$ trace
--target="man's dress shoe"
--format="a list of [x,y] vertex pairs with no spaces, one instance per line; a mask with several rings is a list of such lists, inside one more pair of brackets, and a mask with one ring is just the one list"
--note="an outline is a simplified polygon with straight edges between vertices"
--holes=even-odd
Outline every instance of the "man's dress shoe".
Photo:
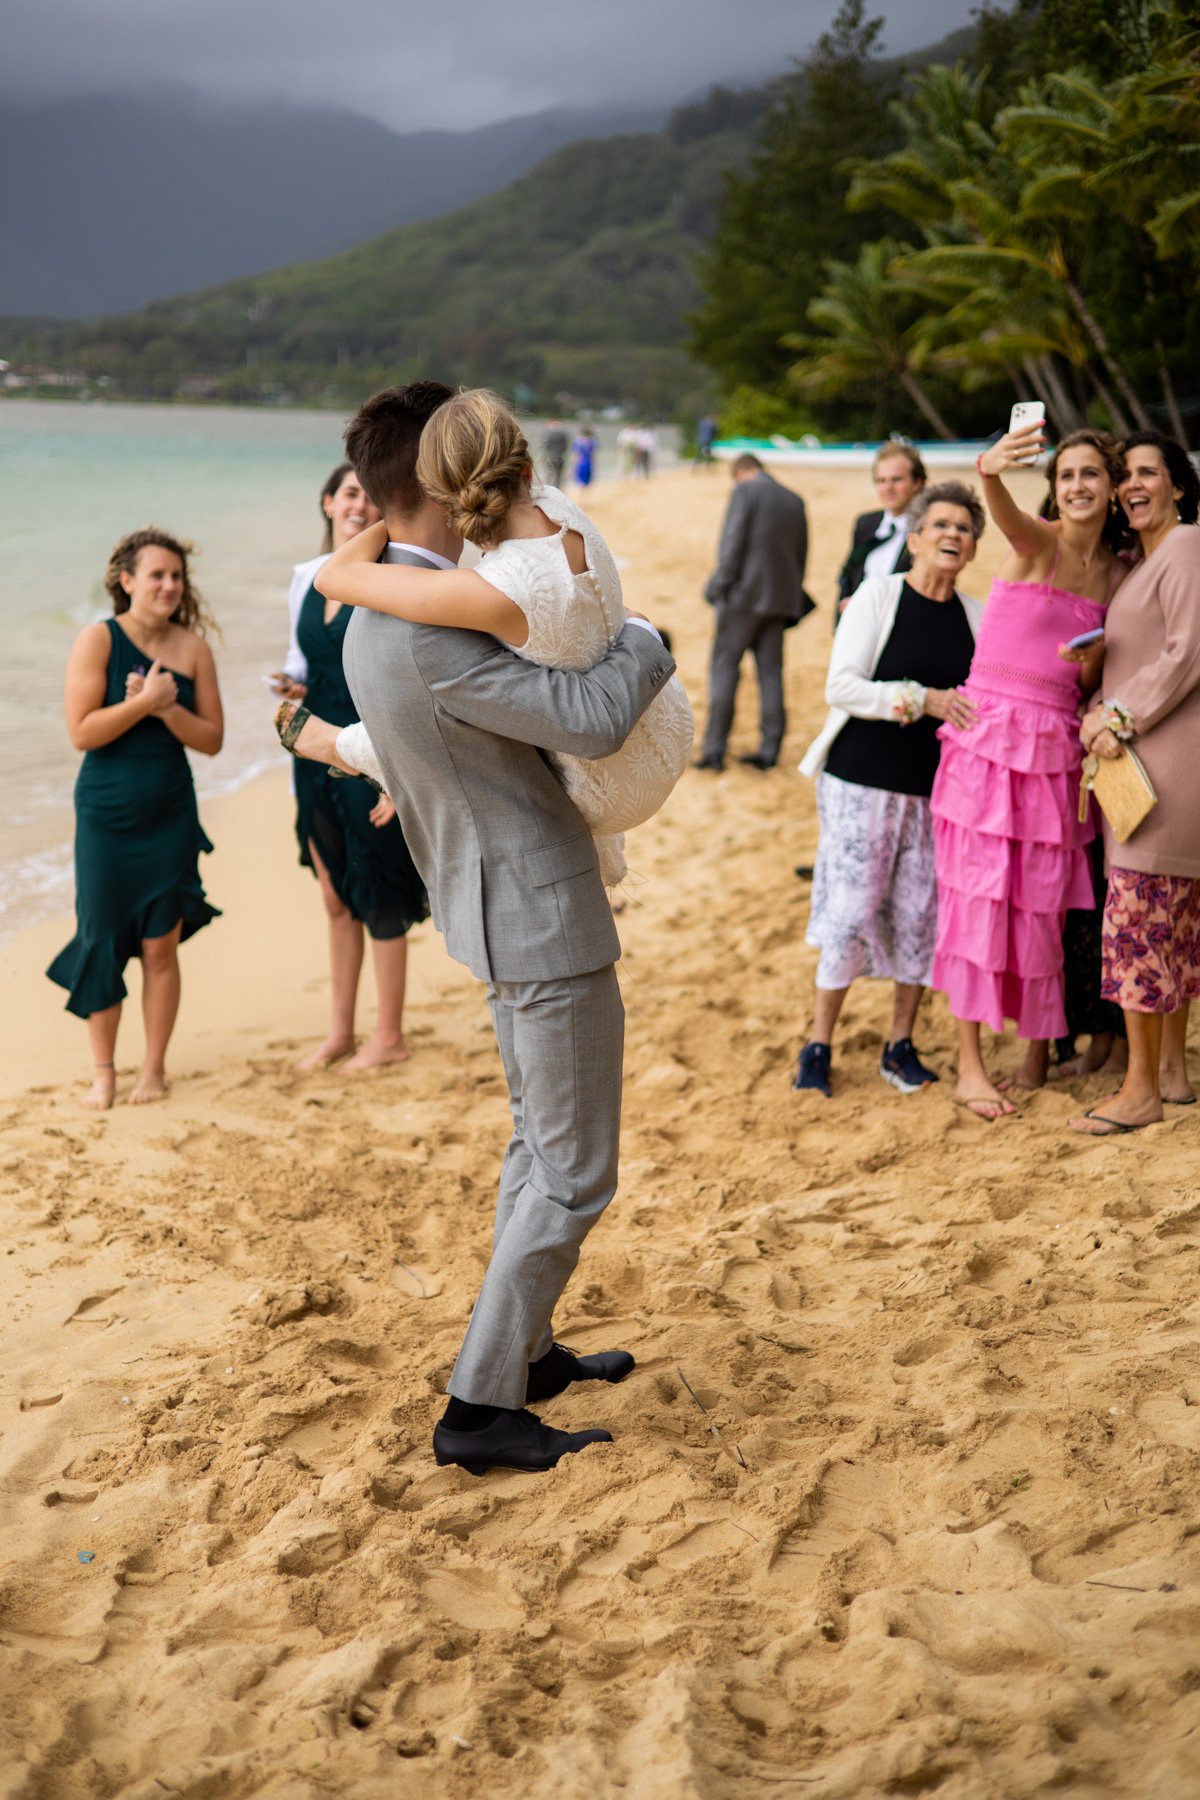
[[694,769],[713,772],[723,772],[725,765],[723,756],[708,754],[700,757],[692,765]]
[[433,1444],[435,1459],[439,1465],[458,1464],[474,1475],[481,1475],[494,1467],[534,1472],[550,1470],[566,1455],[580,1450],[591,1444],[612,1441],[611,1433],[601,1428],[569,1433],[547,1426],[530,1411],[504,1411],[489,1427],[470,1432],[448,1428],[441,1421],[434,1427]]
[[635,1366],[635,1358],[626,1350],[616,1350],[580,1356],[556,1343],[546,1355],[529,1366],[526,1400],[526,1406],[557,1396],[576,1381],[601,1381],[616,1383],[624,1379]]
[[760,771],[766,771],[772,769],[776,766],[776,758],[769,758],[760,753],[740,755],[738,759],[740,765],[754,768]]

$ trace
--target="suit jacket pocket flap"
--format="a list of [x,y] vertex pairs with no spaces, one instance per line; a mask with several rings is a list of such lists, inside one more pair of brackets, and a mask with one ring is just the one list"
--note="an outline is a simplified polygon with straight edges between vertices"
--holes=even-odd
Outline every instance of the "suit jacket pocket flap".
[[543,887],[578,875],[596,867],[596,857],[590,836],[585,834],[571,840],[526,853],[525,860],[530,882],[533,887]]

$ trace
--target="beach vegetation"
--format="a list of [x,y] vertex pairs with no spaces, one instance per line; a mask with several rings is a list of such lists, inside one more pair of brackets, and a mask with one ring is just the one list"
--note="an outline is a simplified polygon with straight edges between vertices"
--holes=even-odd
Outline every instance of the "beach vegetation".
[[[1010,14],[985,8],[971,56],[917,70],[890,98],[875,143],[834,165],[843,189],[842,225],[860,233],[848,255],[798,225],[804,190],[796,176],[819,114],[810,111],[803,127],[779,109],[769,117],[746,175],[731,180],[702,277],[712,291],[752,292],[757,275],[768,297],[754,321],[744,317],[738,340],[722,350],[698,314],[695,341],[733,392],[753,366],[760,384],[776,357],[777,383],[812,402],[822,420],[847,435],[881,421],[918,435],[964,436],[993,426],[1006,398],[1040,396],[1057,431],[1102,423],[1119,432],[1158,424],[1183,440],[1200,407],[1193,380],[1200,342],[1200,34],[1184,0],[1071,0],[1052,6],[1021,0]],[[876,66],[877,37],[858,0],[847,0],[817,55],[856,72],[848,92],[885,94]],[[812,294],[793,283],[790,320],[773,274],[779,258],[765,204],[745,231],[749,194],[775,197],[791,181],[793,207],[785,243],[793,267],[804,262]]]

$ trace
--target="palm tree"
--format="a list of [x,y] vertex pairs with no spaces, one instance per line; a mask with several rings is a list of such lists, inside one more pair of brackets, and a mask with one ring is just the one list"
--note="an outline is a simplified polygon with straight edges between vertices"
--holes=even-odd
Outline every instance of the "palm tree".
[[805,353],[789,372],[791,381],[802,392],[814,395],[836,395],[853,386],[895,380],[912,400],[937,435],[950,442],[955,435],[918,380],[929,354],[928,309],[922,299],[894,279],[889,270],[903,247],[888,238],[864,245],[855,263],[827,262],[825,292],[808,307],[808,317],[820,331],[784,337],[785,347]]
[[[1200,187],[1195,186],[1200,167],[1200,34],[1194,32],[1158,48],[1146,45],[1147,64],[1105,88],[1077,71],[1047,76],[1039,92],[1002,114],[998,124],[1023,161],[1032,168],[1049,153],[1055,160],[1031,181],[1025,197],[1029,212],[1047,218],[1075,217],[1100,228],[1115,215],[1123,222],[1139,252],[1143,289],[1152,318],[1157,300],[1156,263],[1163,258],[1200,252]],[[1154,329],[1157,370],[1173,431],[1184,442],[1182,419],[1159,330]]]
[[[1028,369],[1062,425],[1078,415],[1057,375],[1053,356],[1062,355],[1085,371],[1121,431],[1128,423],[1093,361],[1096,357],[1136,420],[1147,418],[1082,287],[1063,211],[1047,205],[1047,196],[1060,191],[1016,156],[988,122],[987,71],[973,74],[960,64],[926,70],[908,101],[893,108],[908,140],[901,152],[857,167],[848,202],[854,207],[885,204],[920,226],[926,247],[907,259],[910,274],[979,283],[980,303],[1000,301],[1005,310],[993,318],[997,330],[1011,330],[1014,348],[1020,343],[1040,298],[1048,317],[1034,327],[1034,338],[1053,346],[1037,353]],[[1061,319],[1064,295],[1075,321],[1065,328]],[[986,362],[991,355],[985,342],[979,352]]]

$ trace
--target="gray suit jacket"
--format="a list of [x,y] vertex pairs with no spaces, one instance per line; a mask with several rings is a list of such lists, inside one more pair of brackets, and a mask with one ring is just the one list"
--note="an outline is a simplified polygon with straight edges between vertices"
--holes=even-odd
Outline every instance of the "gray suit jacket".
[[735,483],[724,521],[716,569],[705,588],[706,598],[715,605],[728,605],[751,616],[797,621],[812,608],[804,587],[808,543],[806,513],[802,498],[763,471],[752,479]]
[[[420,625],[357,608],[347,630],[342,655],[349,688],[376,750],[411,853],[429,892],[433,917],[450,953],[484,981],[540,980],[589,973],[616,961],[620,947],[590,834],[540,750],[599,757],[616,751],[676,665],[652,634],[627,625],[610,654],[588,672],[559,671],[524,660],[487,635]],[[392,551],[391,560],[425,566],[417,556]]]

